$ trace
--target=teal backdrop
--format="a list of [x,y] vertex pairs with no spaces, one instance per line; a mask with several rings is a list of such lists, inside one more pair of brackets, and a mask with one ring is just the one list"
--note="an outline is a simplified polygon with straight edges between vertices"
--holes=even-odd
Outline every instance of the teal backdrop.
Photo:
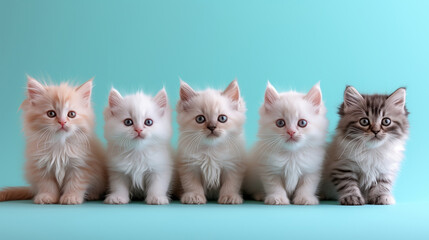
[[[324,202],[318,206],[266,206],[259,202],[249,201],[241,206],[219,206],[214,201],[204,206],[185,206],[175,202],[168,206],[148,206],[137,202],[126,206],[107,206],[99,202],[86,203],[81,206],[37,206],[28,201],[0,203],[0,233],[2,239],[42,238],[46,239],[121,238],[128,236],[144,238],[210,239],[247,238],[350,238],[429,239],[429,161],[428,157],[429,111],[429,1],[406,0],[348,1],[204,1],[105,1],[97,0],[53,1],[16,1],[0,0],[0,110],[0,187],[25,185],[23,169],[25,147],[19,107],[25,96],[26,74],[55,83],[68,80],[78,85],[95,76],[93,98],[97,119],[97,132],[102,139],[102,112],[107,103],[108,93],[112,85],[124,94],[140,90],[153,95],[165,85],[171,105],[175,106],[179,91],[179,76],[197,90],[209,87],[224,89],[230,81],[237,78],[248,108],[245,128],[248,147],[255,143],[259,108],[263,101],[264,90],[268,80],[280,91],[294,90],[307,91],[320,80],[324,100],[327,106],[331,135],[338,120],[337,111],[346,85],[354,85],[361,93],[390,93],[399,87],[407,86],[407,106],[410,112],[411,129],[405,158],[394,190],[398,204],[394,206],[341,207],[334,202]],[[174,122],[175,132],[173,143],[178,139],[177,124]]]

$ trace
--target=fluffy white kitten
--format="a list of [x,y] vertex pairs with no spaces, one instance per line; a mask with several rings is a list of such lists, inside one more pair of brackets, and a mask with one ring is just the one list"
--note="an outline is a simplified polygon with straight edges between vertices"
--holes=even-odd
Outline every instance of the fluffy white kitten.
[[224,92],[211,89],[196,92],[185,82],[181,81],[180,94],[180,99],[177,105],[178,119],[180,130],[178,153],[178,169],[183,192],[181,196],[181,202],[187,204],[205,204],[208,198],[218,198],[218,202],[222,204],[239,204],[243,201],[240,191],[243,175],[243,160],[245,152],[245,144],[243,134],[243,125],[245,121],[245,103],[241,97],[238,85],[236,81],[231,82]]
[[247,193],[251,194],[257,200],[265,199],[265,204],[278,205],[290,204],[289,198],[293,198],[293,204],[308,205],[318,204],[318,199],[315,194],[319,183],[325,151],[325,142],[328,124],[325,107],[322,101],[322,94],[318,83],[306,94],[291,91],[279,94],[269,82],[265,94],[265,100],[260,110],[259,131],[258,135],[259,139],[252,151],[251,158],[244,187]]
[[106,198],[105,203],[112,204],[124,204],[129,202],[131,196],[141,198],[145,197],[146,204],[169,204],[168,194],[172,173],[172,161],[170,140],[172,135],[171,118],[171,110],[169,106],[166,91],[163,89],[153,98],[142,93],[138,93],[122,97],[117,90],[112,89],[109,96],[109,106],[104,110],[105,126],[105,137],[108,142],[110,193]]

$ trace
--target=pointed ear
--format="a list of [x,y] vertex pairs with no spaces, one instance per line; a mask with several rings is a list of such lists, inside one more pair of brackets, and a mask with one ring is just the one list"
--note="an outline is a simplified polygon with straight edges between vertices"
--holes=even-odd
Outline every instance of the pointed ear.
[[279,99],[279,95],[275,88],[268,82],[267,85],[266,89],[265,94],[264,102],[265,106],[270,106],[276,101]]
[[180,99],[185,102],[190,100],[193,97],[197,95],[197,94],[187,83],[180,79]]
[[362,96],[355,88],[351,86],[347,86],[344,93],[344,105],[345,109],[350,108],[350,107],[362,104],[364,102],[364,98]]
[[162,88],[156,95],[154,98],[154,100],[160,108],[165,109],[168,103],[168,99],[167,94],[165,88]]
[[86,82],[77,88],[76,87],[76,92],[78,92],[82,97],[87,104],[89,104],[91,100],[91,96],[93,84],[93,78],[92,78]]
[[321,105],[322,101],[322,95],[320,87],[320,83],[316,83],[305,96],[304,99],[305,99],[310,102],[315,106],[318,107]]
[[238,84],[236,79],[232,81],[228,86],[221,94],[229,98],[233,101],[236,102],[238,102],[240,98],[240,92]]
[[27,85],[27,92],[30,102],[34,99],[42,95],[45,91],[45,87],[35,79],[30,76],[27,75],[27,80],[28,78]]
[[394,106],[400,108],[402,111],[405,107],[406,93],[406,89],[402,87],[398,89],[389,96],[387,100],[388,103],[394,105]]
[[119,92],[116,89],[112,88],[109,94],[108,100],[109,106],[110,108],[114,108],[118,106],[122,100],[123,98]]

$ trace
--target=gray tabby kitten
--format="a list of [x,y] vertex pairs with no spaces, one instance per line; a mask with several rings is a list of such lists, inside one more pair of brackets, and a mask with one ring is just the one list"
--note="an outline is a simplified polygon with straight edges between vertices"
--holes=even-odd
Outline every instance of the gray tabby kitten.
[[409,123],[407,117],[409,113],[405,106],[406,88],[400,88],[390,95],[362,95],[354,88],[348,85],[344,94],[344,101],[339,110],[340,120],[336,130],[336,134],[327,152],[325,163],[324,177],[325,181],[322,187],[324,198],[337,198],[342,205],[351,205],[376,204],[384,205],[396,203],[392,194],[392,187],[402,160],[405,143],[408,136]]

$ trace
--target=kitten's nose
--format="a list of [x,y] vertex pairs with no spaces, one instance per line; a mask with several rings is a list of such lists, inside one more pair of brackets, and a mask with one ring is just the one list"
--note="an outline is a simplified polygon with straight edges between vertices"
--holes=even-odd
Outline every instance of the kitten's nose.
[[287,130],[287,134],[289,134],[291,138],[292,136],[293,138],[293,136],[295,133],[295,131],[291,130]]
[[212,132],[216,129],[216,126],[214,125],[210,125],[206,127]]
[[58,121],[59,125],[60,123],[62,127],[63,126],[66,124],[66,121]]
[[376,135],[380,132],[380,130],[376,130],[372,129],[371,131]]
[[135,130],[139,135],[142,131],[142,129],[135,129]]

